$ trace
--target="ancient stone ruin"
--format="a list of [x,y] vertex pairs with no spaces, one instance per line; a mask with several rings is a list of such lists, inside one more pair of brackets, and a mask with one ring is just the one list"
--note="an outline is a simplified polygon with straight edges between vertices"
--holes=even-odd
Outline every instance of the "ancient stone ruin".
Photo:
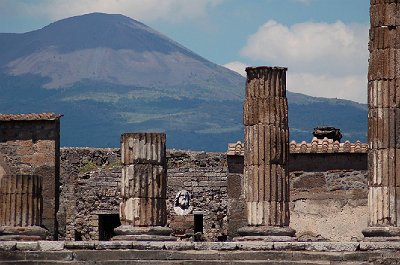
[[[0,114],[0,168],[0,172],[4,172],[0,179],[5,178],[1,189],[3,192],[3,198],[7,201],[7,196],[24,208],[22,213],[18,205],[3,206],[4,211],[7,207],[14,207],[16,212],[15,219],[5,222],[4,225],[23,226],[26,231],[26,226],[36,225],[37,226],[41,224],[48,232],[49,239],[57,239],[58,235],[58,228],[57,215],[59,204],[60,130],[60,118],[63,116],[50,113],[45,113],[41,114],[22,114],[18,115],[10,114]],[[32,218],[36,221],[30,223],[22,219],[25,218]],[[36,207],[35,204],[39,207],[35,211],[32,207]],[[9,185],[7,191],[3,185]],[[17,201],[19,197],[23,201]],[[27,198],[32,198],[32,202]],[[29,205],[24,205],[25,201]],[[11,208],[7,211],[13,211]],[[25,212],[29,210],[33,212]],[[43,203],[38,204],[39,201]]]
[[[369,144],[342,142],[336,129],[319,130],[311,142],[289,143],[288,115],[286,93],[286,67],[251,67],[246,69],[248,75],[244,105],[244,143],[229,144],[227,153],[212,153],[165,149],[166,135],[162,133],[128,133],[121,135],[121,149],[59,148],[60,114],[0,114],[0,263],[13,264],[40,263],[82,263],[86,262],[140,264],[205,264],[271,264],[277,261],[281,264],[398,264],[400,259],[399,196],[400,183],[399,104],[399,46],[400,0],[371,0],[370,61],[368,77],[369,129]],[[336,137],[324,137],[332,134]]]
[[293,236],[296,232],[288,227],[290,218],[289,209],[289,181],[287,168],[289,148],[288,108],[286,96],[286,68],[270,67],[259,67],[255,68],[246,68],[247,76],[246,93],[244,105],[244,124],[245,128],[244,137],[245,141],[244,152],[244,176],[248,226],[241,228],[239,232],[243,237],[237,239],[244,240],[255,237],[264,238],[270,236]]
[[378,237],[400,237],[400,210],[398,206],[400,199],[400,122],[400,94],[399,83],[400,77],[399,60],[400,56],[399,35],[400,17],[398,1],[371,1],[371,23],[369,49],[370,55],[368,78],[368,101],[369,109],[368,120],[369,128],[368,132],[369,144],[369,193],[368,197],[369,209],[369,227],[362,232],[372,240],[387,240]]
[[166,204],[166,191],[167,185],[166,162],[166,135],[163,133],[126,133],[121,136],[121,152],[122,170],[121,193],[122,200],[120,204],[120,220],[122,225],[115,229],[117,236],[112,239],[115,240],[174,240],[174,238],[169,237],[171,230],[165,226],[167,221]]

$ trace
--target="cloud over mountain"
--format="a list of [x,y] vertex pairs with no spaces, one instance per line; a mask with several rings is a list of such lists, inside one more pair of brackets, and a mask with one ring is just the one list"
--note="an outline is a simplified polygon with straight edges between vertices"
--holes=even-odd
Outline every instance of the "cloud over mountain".
[[262,64],[277,65],[289,67],[288,81],[292,84],[288,87],[293,91],[312,94],[318,96],[338,97],[351,90],[351,97],[346,97],[361,102],[366,102],[366,78],[368,58],[368,25],[348,25],[340,21],[331,24],[310,22],[295,24],[289,27],[272,20],[259,27],[257,32],[250,36],[247,43],[241,51],[242,55]]
[[[222,0],[198,0],[194,1],[180,0],[127,0],[92,0],[88,1],[74,0],[53,0],[31,1],[20,1],[16,4],[14,0],[2,0],[3,3],[0,2],[0,6],[9,7],[20,13],[24,13],[29,15],[38,14],[45,15],[54,19],[59,19],[74,15],[94,12],[115,13],[122,13],[140,20],[146,19],[147,21],[159,19],[171,21],[183,19],[189,19],[206,16],[208,9],[220,4],[224,1]],[[2,14],[1,9],[0,14]]]

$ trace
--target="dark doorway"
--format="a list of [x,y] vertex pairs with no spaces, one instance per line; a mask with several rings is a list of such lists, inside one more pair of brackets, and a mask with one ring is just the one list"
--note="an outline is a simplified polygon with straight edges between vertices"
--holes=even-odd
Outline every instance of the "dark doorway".
[[120,221],[119,216],[118,214],[102,214],[100,215],[99,216],[99,240],[102,241],[109,241],[114,235],[115,237],[114,228],[115,228],[121,225]]
[[203,233],[203,216],[202,212],[201,214],[194,213],[194,233],[199,233],[197,232]]

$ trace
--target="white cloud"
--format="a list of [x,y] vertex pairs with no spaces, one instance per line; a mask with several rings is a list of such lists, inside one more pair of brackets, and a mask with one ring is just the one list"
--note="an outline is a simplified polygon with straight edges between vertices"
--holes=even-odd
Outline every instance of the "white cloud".
[[246,45],[241,51],[242,55],[262,64],[289,67],[288,79],[294,81],[289,89],[296,91],[313,95],[329,95],[333,97],[352,99],[357,101],[366,102],[367,89],[365,84],[368,62],[368,25],[347,25],[340,21],[331,24],[325,23],[315,23],[311,22],[295,24],[289,27],[272,20],[266,23],[254,34],[250,36]]
[[230,62],[226,64],[222,65],[225,67],[231,70],[236,72],[245,77],[246,77],[246,72],[245,70],[249,65],[243,63],[238,61],[233,61],[235,62]]
[[204,17],[207,13],[208,9],[220,4],[225,0],[198,0],[194,1],[180,0],[93,0],[89,0],[85,1],[79,0],[44,0],[38,1],[18,3],[19,12],[24,12],[31,15],[38,14],[46,15],[54,19],[59,19],[81,14],[94,12],[115,13],[120,13],[139,20],[167,20],[171,21],[192,18]]
[[290,70],[287,74],[287,86],[289,91],[301,93],[317,97],[349,99],[359,102],[366,103],[367,100],[366,96],[367,92],[367,79],[365,75],[357,75],[335,76],[329,74],[321,75],[306,73],[291,73]]
[[309,5],[312,1],[313,0],[292,0],[293,2],[297,2],[303,4]]

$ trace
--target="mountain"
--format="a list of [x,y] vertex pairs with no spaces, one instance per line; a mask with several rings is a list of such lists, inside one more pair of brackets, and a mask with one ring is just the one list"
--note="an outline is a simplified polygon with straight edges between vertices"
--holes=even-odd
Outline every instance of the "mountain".
[[[228,143],[243,139],[242,112],[245,78],[234,72],[205,59],[140,22],[121,15],[95,13],[61,20],[35,31],[19,34],[0,34],[0,113],[53,112],[64,114],[61,125],[61,145],[66,146],[90,146],[107,147],[118,146],[120,133],[131,131],[167,131],[167,147],[196,150],[225,151]],[[311,139],[312,128],[318,125],[330,125],[340,127],[346,139],[366,141],[367,107],[350,101],[315,98],[300,94],[288,93],[291,139],[298,141]]]

